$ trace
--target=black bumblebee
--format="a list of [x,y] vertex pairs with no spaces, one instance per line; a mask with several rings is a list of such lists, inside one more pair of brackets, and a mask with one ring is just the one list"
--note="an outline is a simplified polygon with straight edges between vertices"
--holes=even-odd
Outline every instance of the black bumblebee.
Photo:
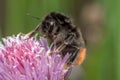
[[28,33],[29,37],[31,37],[35,35],[35,34],[37,34],[35,33],[41,31],[44,36],[45,37],[50,40],[50,41],[52,45],[57,47],[56,51],[61,52],[62,57],[63,57],[68,53],[70,54],[69,61],[68,59],[67,65],[78,65],[82,63],[85,57],[86,51],[85,45],[80,29],[73,24],[70,18],[60,13],[52,12],[51,13],[47,15],[44,19],[32,32]]

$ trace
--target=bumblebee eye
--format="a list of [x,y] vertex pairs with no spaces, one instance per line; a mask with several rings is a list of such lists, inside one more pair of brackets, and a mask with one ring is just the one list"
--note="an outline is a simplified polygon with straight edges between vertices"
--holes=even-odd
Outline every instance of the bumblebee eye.
[[45,33],[47,32],[47,26],[43,25],[42,26],[42,32]]

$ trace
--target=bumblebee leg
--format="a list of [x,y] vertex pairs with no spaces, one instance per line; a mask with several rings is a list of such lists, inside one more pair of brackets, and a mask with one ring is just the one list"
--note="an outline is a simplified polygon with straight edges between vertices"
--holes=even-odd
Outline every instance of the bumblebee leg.
[[23,36],[26,34],[20,32],[18,35]]
[[63,50],[65,47],[73,42],[75,38],[75,34],[73,33],[69,33],[69,34],[66,38],[62,43],[62,44],[55,50],[59,52]]
[[65,42],[64,44],[63,42],[56,50],[56,52],[59,52],[63,50],[66,46]]
[[28,33],[25,35],[29,38],[31,38],[37,33],[35,31],[32,31]]
[[74,41],[76,36],[75,33],[69,33],[64,42],[66,44],[70,44]]
[[37,27],[32,31],[26,34],[27,37],[31,38],[35,35],[38,30],[39,32],[40,27],[40,23],[38,26],[37,24]]
[[71,65],[72,63],[73,65],[73,62],[75,59],[77,55],[77,54],[79,51],[77,48],[74,52],[72,51],[74,53],[70,53],[70,56],[66,63],[67,63],[67,66]]

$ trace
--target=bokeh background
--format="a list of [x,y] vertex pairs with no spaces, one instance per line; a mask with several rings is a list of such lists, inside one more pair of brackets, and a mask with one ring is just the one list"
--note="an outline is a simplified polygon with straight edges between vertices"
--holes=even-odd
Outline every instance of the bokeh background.
[[[41,22],[45,15],[52,11],[64,13],[66,15],[70,16],[77,27],[80,27],[86,42],[87,52],[86,60],[85,61],[81,66],[77,66],[73,71],[70,77],[71,79],[72,80],[120,80],[120,48],[120,30],[120,0],[0,0],[0,39],[3,37],[10,35],[17,34],[21,32],[26,33],[32,30],[35,26]],[[34,16],[36,16],[40,18],[40,20],[37,20],[31,17],[32,16],[27,16],[28,13]]]

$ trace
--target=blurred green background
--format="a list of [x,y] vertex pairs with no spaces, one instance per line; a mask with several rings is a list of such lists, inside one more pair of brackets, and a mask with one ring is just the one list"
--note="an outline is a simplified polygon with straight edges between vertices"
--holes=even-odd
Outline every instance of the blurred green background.
[[[81,65],[82,67],[82,71],[81,71],[81,67],[78,68],[81,72],[72,72],[79,76],[75,78],[70,78],[73,80],[120,80],[120,54],[120,41],[120,30],[119,32],[120,26],[120,0],[0,0],[0,40],[3,36],[4,37],[9,35],[18,34],[19,32],[26,33],[32,30],[35,26],[41,22],[45,15],[52,11],[64,13],[64,14],[69,16],[73,18],[73,22],[77,25],[76,26],[80,27],[86,42],[87,52],[87,54],[85,62]],[[40,21],[32,18],[33,17],[25,15],[28,13],[32,14],[31,15],[40,17],[41,19]],[[80,79],[79,77],[80,74]]]

